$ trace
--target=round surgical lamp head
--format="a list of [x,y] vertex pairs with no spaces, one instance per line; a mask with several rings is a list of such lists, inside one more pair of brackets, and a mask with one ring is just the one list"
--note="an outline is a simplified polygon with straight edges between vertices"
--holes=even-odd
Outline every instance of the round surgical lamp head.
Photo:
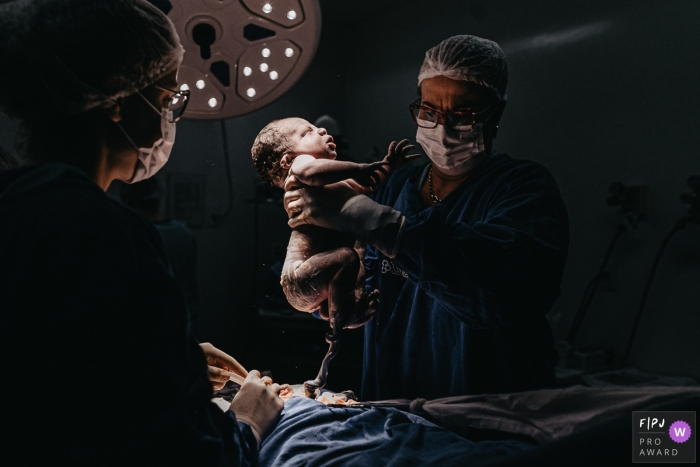
[[298,81],[312,61],[320,38],[321,14],[318,0],[149,0],[164,11],[173,22],[186,52],[178,76],[179,83],[191,91],[187,109],[183,117],[195,119],[220,119],[243,115],[257,110],[278,99]]

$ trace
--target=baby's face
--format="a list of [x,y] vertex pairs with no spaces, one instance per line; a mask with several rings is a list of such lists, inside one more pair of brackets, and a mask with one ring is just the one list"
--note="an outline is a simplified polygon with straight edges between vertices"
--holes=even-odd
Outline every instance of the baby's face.
[[281,123],[291,132],[291,137],[295,144],[294,155],[307,154],[319,159],[335,159],[337,155],[335,150],[336,146],[334,142],[333,137],[328,134],[324,128],[317,128],[307,121],[299,118],[292,118]]

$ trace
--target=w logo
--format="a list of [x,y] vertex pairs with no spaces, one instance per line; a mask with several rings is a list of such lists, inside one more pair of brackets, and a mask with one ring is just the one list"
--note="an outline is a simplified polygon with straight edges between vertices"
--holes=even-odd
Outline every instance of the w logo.
[[688,423],[682,420],[679,420],[670,425],[669,431],[669,435],[674,442],[679,443],[685,443],[690,438],[691,434],[691,429]]

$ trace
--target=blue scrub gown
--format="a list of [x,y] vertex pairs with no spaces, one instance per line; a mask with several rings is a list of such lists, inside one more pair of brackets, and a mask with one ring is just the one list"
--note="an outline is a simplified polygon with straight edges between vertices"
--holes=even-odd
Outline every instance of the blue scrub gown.
[[436,205],[426,208],[420,194],[420,187],[427,174],[428,165],[409,167],[395,172],[373,196],[376,201],[400,211],[407,217],[397,256],[391,260],[370,246],[366,251],[367,290],[380,289],[380,307],[375,318],[366,325],[362,393],[362,400],[423,397],[428,399],[471,394],[517,392],[555,386],[554,366],[556,361],[552,332],[545,316],[560,293],[560,284],[567,256],[569,239],[567,211],[554,178],[542,165],[495,152],[470,177]]

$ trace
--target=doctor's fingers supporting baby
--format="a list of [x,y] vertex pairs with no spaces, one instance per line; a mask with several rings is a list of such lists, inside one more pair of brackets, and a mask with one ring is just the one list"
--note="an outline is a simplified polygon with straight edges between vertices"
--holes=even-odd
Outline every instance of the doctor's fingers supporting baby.
[[288,225],[293,228],[307,223],[334,230],[338,230],[338,215],[345,204],[348,200],[359,195],[346,184],[334,184],[322,187],[306,187],[288,191],[284,196],[284,205],[289,217]]

